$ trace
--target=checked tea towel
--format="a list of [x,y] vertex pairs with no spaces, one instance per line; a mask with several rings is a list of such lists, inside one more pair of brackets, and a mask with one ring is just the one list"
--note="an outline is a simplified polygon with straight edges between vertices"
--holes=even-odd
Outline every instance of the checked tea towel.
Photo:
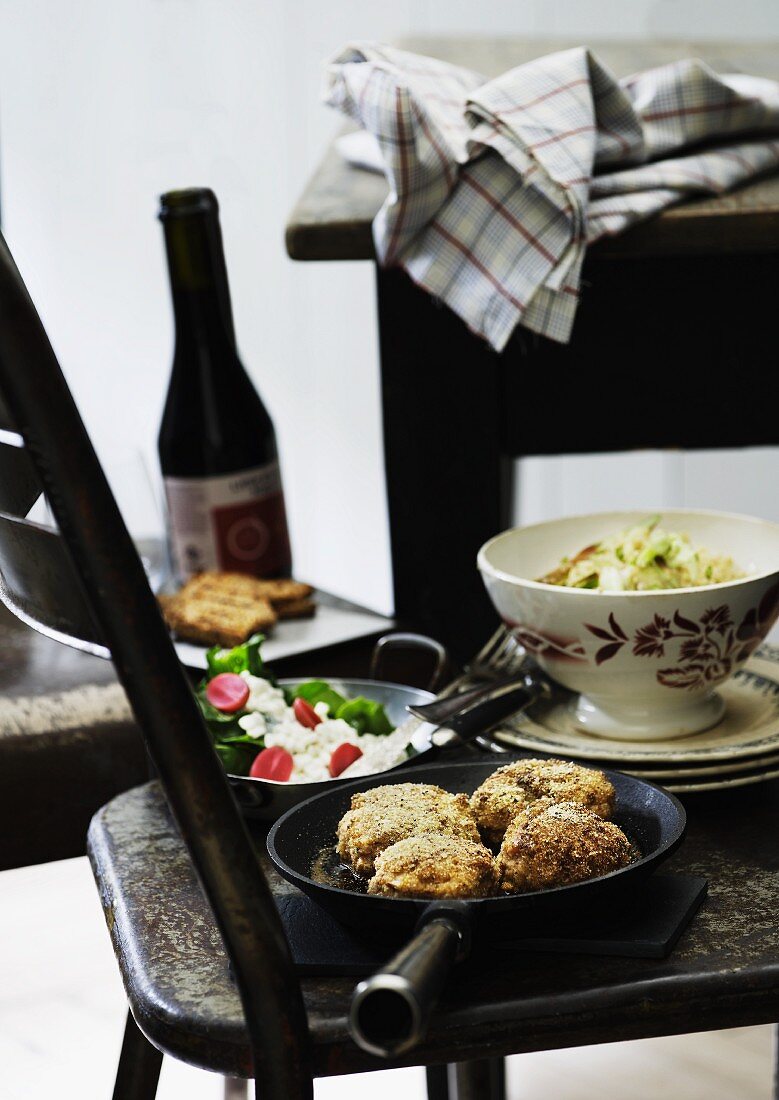
[[588,50],[579,47],[542,57],[490,81],[469,70],[389,47],[363,44],[344,49],[327,69],[325,98],[377,138],[390,192],[373,225],[377,258],[383,266],[402,266],[420,286],[449,305],[476,332],[501,351],[518,324],[560,342],[568,341],[577,308],[581,268],[587,244],[625,228],[692,194],[717,194],[779,165],[779,83],[743,75],[720,76],[698,59],[673,63],[618,81]]

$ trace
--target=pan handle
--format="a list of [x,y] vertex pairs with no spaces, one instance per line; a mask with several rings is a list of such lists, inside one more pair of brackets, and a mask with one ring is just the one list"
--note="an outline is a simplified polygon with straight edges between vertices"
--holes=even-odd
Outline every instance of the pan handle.
[[375,644],[372,654],[369,674],[371,678],[379,680],[383,679],[381,672],[385,657],[390,650],[402,648],[427,650],[435,656],[435,664],[427,689],[433,691],[440,683],[449,663],[449,658],[446,648],[436,640],[426,635],[408,632],[395,632],[380,637]]
[[349,1026],[353,1038],[362,1049],[384,1058],[394,1057],[411,1049],[425,1036],[431,1012],[454,964],[467,956],[470,948],[470,918],[467,907],[461,902],[432,903],[423,913],[412,940],[380,970],[357,985],[351,1003]]

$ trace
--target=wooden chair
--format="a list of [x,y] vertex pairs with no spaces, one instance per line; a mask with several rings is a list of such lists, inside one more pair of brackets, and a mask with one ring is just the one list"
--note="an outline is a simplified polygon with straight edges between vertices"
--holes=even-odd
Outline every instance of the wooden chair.
[[[156,1092],[163,1050],[229,1076],[256,1077],[258,1094],[273,1100],[293,1100],[312,1096],[313,1053],[300,984],[258,853],[234,801],[143,570],[40,321],[4,241],[0,238],[0,441],[10,451],[0,451],[0,599],[15,616],[50,638],[113,661],[160,779],[109,803],[92,824],[91,853],[110,929],[128,950],[120,952],[133,1013],[158,1046],[149,1043],[129,1012],[114,1092],[115,1100],[151,1100]],[[47,529],[22,517],[43,488],[60,530]],[[474,1067],[475,1081],[497,1073],[497,1062]],[[429,1080],[440,1086],[440,1071],[432,1069]]]
[[[307,1025],[300,989],[268,886],[158,609],[139,558],[123,522],[47,338],[4,241],[0,245],[0,381],[5,445],[10,445],[16,478],[6,490],[6,503],[23,512],[42,484],[62,535],[5,512],[0,515],[0,555],[2,562],[2,600],[15,615],[52,637],[98,654],[110,652],[230,956],[251,1036],[249,1064],[262,1068],[263,1096],[292,1098],[311,1096],[311,1065]],[[116,1096],[153,1095],[160,1058],[129,1022],[117,1086]]]

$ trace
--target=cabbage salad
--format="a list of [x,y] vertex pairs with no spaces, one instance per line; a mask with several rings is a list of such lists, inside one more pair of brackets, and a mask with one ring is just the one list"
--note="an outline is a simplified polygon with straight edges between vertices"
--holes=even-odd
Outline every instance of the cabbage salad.
[[693,546],[688,535],[668,530],[660,526],[661,516],[650,517],[644,522],[582,549],[573,558],[564,557],[556,568],[537,580],[547,584],[607,592],[673,589],[723,583],[741,578],[745,575],[729,556],[715,554],[706,548]]

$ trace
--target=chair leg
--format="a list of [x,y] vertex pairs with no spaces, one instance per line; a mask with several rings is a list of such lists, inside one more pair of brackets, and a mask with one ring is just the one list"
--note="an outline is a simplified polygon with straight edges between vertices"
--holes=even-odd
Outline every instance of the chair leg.
[[506,1100],[505,1077],[505,1059],[501,1057],[490,1058],[457,1063],[455,1069],[456,1091],[456,1100]]
[[113,1094],[113,1100],[155,1100],[163,1055],[149,1042],[138,1028],[130,1012],[128,1011],[123,1041]]

